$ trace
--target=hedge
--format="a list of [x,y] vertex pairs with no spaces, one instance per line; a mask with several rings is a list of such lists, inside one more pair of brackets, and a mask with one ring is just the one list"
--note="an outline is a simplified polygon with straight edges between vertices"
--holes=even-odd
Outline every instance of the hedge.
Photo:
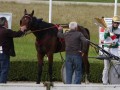
[[[11,61],[11,63],[8,79],[10,81],[36,81],[37,75],[37,61]],[[91,62],[90,65],[90,76],[89,78],[90,82],[96,83],[100,83],[101,81],[103,67],[103,63],[101,63]],[[63,64],[62,60],[61,62],[55,61],[53,65],[53,75],[54,81],[62,81],[61,74],[61,68]],[[48,61],[44,62],[44,65],[42,77],[42,81],[44,81],[48,80],[48,71],[47,73],[48,69],[47,71],[48,62],[46,62]],[[84,77],[83,80],[84,82]]]

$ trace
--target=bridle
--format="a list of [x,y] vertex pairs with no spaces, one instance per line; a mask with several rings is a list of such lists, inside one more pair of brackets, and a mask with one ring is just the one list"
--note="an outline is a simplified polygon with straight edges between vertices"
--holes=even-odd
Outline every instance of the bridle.
[[41,30],[29,31],[26,32],[25,35],[36,32],[44,31],[52,28],[56,28],[54,27],[58,28],[58,25],[53,25],[55,26],[52,26],[48,28],[41,29]]
[[32,17],[29,15],[25,14],[20,21],[20,26],[22,22],[22,19],[27,17],[28,19],[29,17],[29,22],[27,26],[27,30],[31,29],[30,28],[30,25],[32,21]]
[[27,29],[28,31],[25,32],[25,35],[36,32],[38,32],[46,30],[53,28],[58,28],[59,25],[57,24],[53,26],[39,30],[31,31],[30,30],[29,31],[32,20],[32,17],[29,15],[24,15],[23,18],[28,17],[30,19],[28,25]]

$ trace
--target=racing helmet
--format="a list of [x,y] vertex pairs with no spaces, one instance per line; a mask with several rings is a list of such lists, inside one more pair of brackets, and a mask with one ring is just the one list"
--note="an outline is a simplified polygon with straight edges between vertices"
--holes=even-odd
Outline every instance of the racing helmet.
[[113,22],[117,22],[120,23],[120,17],[118,16],[114,16],[112,19]]

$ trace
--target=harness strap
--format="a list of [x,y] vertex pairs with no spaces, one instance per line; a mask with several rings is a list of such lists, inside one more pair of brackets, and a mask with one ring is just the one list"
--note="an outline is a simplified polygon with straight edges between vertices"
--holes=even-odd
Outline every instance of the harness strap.
[[48,28],[41,29],[41,30],[29,31],[26,32],[25,35],[35,32],[40,32],[41,31],[48,30],[48,29],[56,27],[58,29],[59,26],[57,25],[53,25],[55,26],[52,26]]
[[58,30],[59,25],[57,24],[55,24],[55,26]]

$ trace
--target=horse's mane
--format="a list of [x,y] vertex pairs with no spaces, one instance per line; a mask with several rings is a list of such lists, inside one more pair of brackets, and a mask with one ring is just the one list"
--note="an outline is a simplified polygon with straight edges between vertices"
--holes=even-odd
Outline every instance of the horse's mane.
[[43,21],[43,19],[42,18],[38,18],[38,20],[36,17],[32,17],[31,27],[33,27],[33,28],[38,30],[51,27],[55,25],[54,24]]
[[78,27],[78,31],[82,32],[82,33],[86,38],[90,40],[90,33],[88,29],[84,27],[79,25]]
[[[40,39],[41,37],[41,39],[44,38],[45,35],[53,36],[57,36],[57,33],[58,31],[56,27],[54,27],[55,25],[54,24],[43,21],[43,19],[39,18],[38,20],[36,17],[32,17],[32,21],[30,27],[31,25],[31,31],[38,31],[34,33],[36,37]],[[51,27],[52,27],[52,28],[51,29]]]

